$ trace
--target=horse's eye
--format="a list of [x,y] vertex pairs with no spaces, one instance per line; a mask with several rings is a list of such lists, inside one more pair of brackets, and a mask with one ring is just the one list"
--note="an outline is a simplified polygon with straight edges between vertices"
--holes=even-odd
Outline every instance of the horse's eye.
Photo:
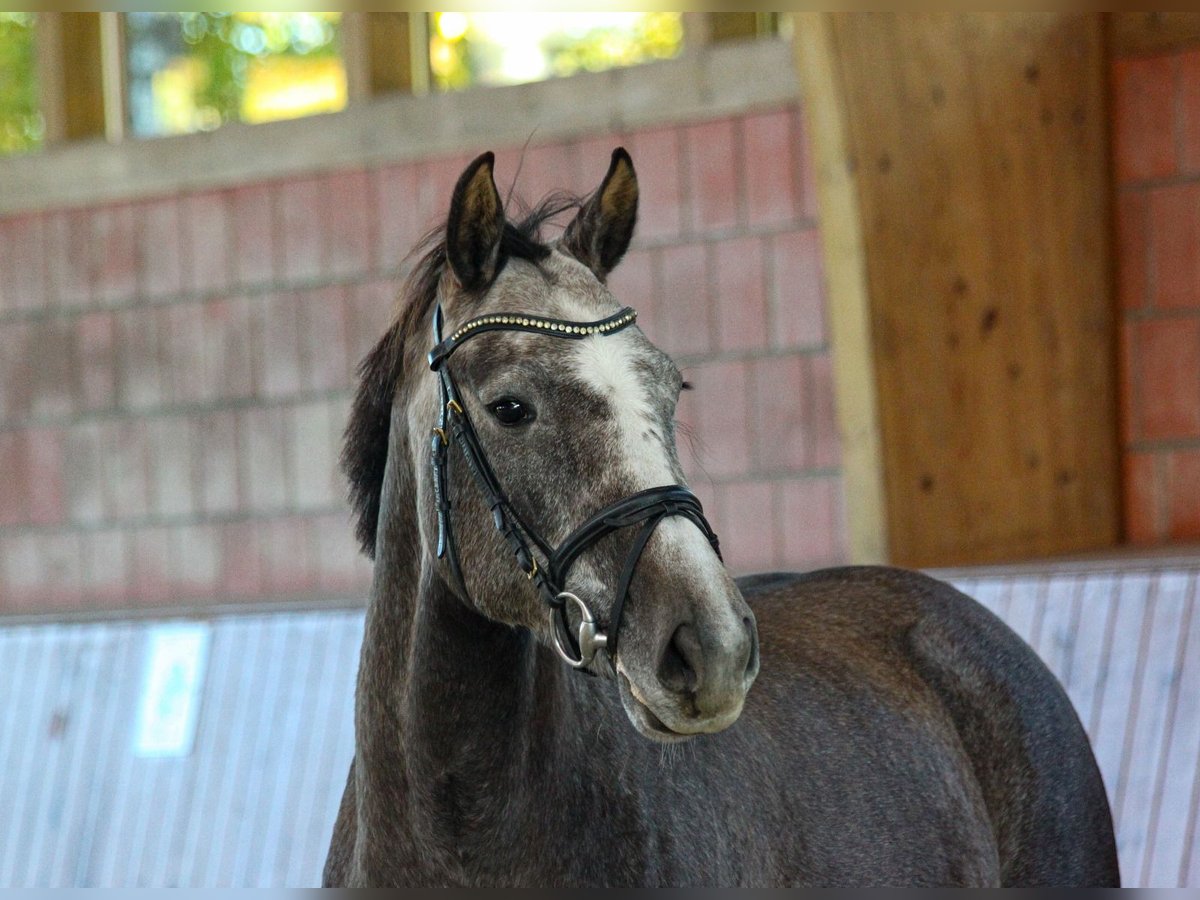
[[535,417],[534,409],[511,397],[505,397],[491,404],[490,409],[495,418],[504,426],[514,426],[530,423]]

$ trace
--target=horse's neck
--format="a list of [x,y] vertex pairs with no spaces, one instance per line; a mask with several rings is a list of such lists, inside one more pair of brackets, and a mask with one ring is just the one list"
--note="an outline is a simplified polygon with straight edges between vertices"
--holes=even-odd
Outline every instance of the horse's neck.
[[[485,619],[452,593],[438,570],[442,564],[421,559],[415,521],[394,507],[380,521],[375,580],[364,643],[357,712],[359,777],[370,782],[368,803],[403,800],[414,836],[427,849],[460,846],[466,821],[475,832],[493,824],[500,829],[523,811],[519,806],[529,795],[531,771],[554,741],[558,715],[545,714],[549,708],[571,707],[556,695],[565,688],[560,666],[553,664],[526,631],[510,628]],[[382,820],[395,819],[395,808],[376,810]]]

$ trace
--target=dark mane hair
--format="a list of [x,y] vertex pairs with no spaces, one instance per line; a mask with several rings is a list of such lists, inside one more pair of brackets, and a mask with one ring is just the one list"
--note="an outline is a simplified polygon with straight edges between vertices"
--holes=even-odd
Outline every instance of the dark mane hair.
[[[416,246],[409,257],[422,254],[404,285],[397,315],[390,327],[358,366],[358,387],[344,434],[340,465],[349,482],[349,498],[356,521],[355,532],[364,553],[374,559],[382,485],[386,466],[392,402],[405,365],[405,350],[411,339],[432,347],[432,338],[424,330],[437,296],[439,282],[446,268],[445,223],[430,231]],[[519,220],[506,222],[501,243],[497,275],[511,257],[540,263],[552,252],[542,237],[543,226],[561,214],[581,207],[581,198],[555,193],[531,208],[522,209]]]

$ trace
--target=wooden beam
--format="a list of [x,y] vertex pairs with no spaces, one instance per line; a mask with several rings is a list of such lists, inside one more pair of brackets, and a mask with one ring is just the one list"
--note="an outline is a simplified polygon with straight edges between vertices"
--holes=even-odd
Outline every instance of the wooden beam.
[[47,124],[47,143],[106,136],[103,52],[101,48],[101,14],[80,12],[39,12],[38,16],[37,35],[42,108]]
[[1113,56],[1120,57],[1165,53],[1187,47],[1200,45],[1200,12],[1121,12],[1108,14],[1110,48]]
[[793,18],[795,56],[816,169],[838,420],[842,441],[848,539],[851,561],[862,564],[887,562],[888,550],[882,455],[874,367],[866,257],[857,183],[852,170],[844,91],[836,57],[832,23],[824,13],[797,13]]
[[[889,558],[909,566],[953,565],[1047,556],[1113,546],[1119,535],[1115,375],[1105,94],[1106,64],[1100,14],[1068,13],[805,14],[798,20],[797,49],[818,153],[833,325],[869,306],[869,323],[858,327],[851,341],[869,340],[878,407]],[[841,405],[868,409],[871,392],[861,384],[862,350],[834,331],[837,377],[859,379],[838,387]],[[856,435],[847,431],[847,494],[852,502],[863,474]]]
[[371,96],[395,93],[424,93],[428,88],[428,34],[424,24],[424,13],[389,12],[370,12],[363,14],[365,21],[366,83],[367,91]]

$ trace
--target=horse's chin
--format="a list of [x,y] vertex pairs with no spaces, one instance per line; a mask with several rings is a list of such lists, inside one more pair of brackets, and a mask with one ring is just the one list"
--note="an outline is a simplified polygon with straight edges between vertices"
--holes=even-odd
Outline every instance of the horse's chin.
[[653,741],[665,744],[680,743],[704,734],[711,734],[723,730],[733,724],[740,714],[740,707],[729,716],[725,716],[718,720],[709,720],[689,722],[689,731],[676,730],[667,724],[645,703],[636,696],[630,678],[622,671],[618,670],[618,683],[619,695],[629,720],[640,734]]

